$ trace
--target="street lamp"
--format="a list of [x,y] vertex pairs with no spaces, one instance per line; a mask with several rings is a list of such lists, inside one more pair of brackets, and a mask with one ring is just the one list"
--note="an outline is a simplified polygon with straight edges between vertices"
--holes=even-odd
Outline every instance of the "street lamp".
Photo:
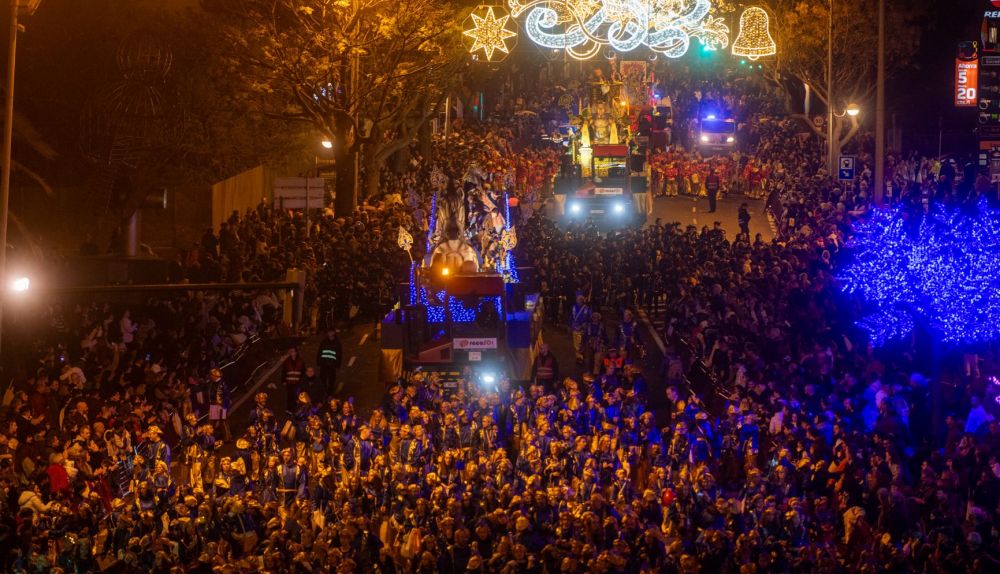
[[835,110],[831,105],[830,110],[831,116],[838,118],[842,118],[846,116],[852,118],[856,118],[860,115],[861,111],[860,107],[856,103],[851,103],[846,106],[842,112],[838,113]]
[[[19,27],[18,16],[31,16],[37,9],[42,0],[9,0],[10,18],[8,61],[2,156],[2,172],[0,172],[0,277],[5,277],[6,273],[7,236],[12,146],[12,137],[15,69],[16,57],[16,43]],[[2,312],[4,295],[0,293],[0,333],[2,333]]]
[[30,286],[30,279],[27,277],[18,277],[10,282],[10,290],[14,292],[23,293],[29,290]]
[[861,112],[860,107],[853,103],[848,104],[846,108],[840,113],[836,112],[831,101],[828,105],[829,120],[828,133],[828,148],[829,174],[833,175],[836,171],[837,156],[840,152],[839,141],[839,135],[833,126],[834,122],[834,118],[840,118],[849,117],[852,121],[856,121]]

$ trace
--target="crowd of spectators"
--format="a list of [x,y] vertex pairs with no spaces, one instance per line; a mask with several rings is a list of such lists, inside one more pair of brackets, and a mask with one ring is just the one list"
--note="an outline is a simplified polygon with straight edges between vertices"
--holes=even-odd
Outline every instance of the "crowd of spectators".
[[[0,569],[16,572],[499,572],[503,573],[650,572],[991,572],[1000,567],[1000,424],[993,417],[995,363],[987,353],[950,396],[943,433],[932,433],[932,391],[914,354],[875,352],[852,323],[853,303],[838,294],[834,270],[849,238],[851,220],[865,215],[866,191],[831,186],[808,139],[789,136],[790,124],[771,121],[758,125],[755,157],[771,166],[767,186],[782,198],[780,241],[661,223],[607,234],[585,224],[561,228],[540,212],[521,215],[519,257],[536,269],[545,307],[568,323],[571,302],[588,306],[585,343],[595,350],[579,377],[560,378],[551,368],[524,387],[466,377],[453,387],[436,374],[413,373],[387,390],[383,403],[370,413],[356,413],[352,401],[300,393],[288,416],[274,412],[274,397],[258,393],[246,428],[231,429],[211,415],[229,408],[225,382],[218,370],[240,335],[266,327],[279,306],[271,294],[248,293],[152,300],[132,314],[97,306],[53,314],[53,330],[71,346],[45,348],[38,366],[16,381],[0,443]],[[176,276],[272,280],[297,265],[311,271],[313,294],[331,293],[341,313],[379,303],[408,257],[395,245],[399,226],[424,232],[435,169],[418,165],[397,181],[400,200],[365,209],[352,218],[311,220],[262,208],[230,220],[219,237],[207,233],[196,260],[178,261]],[[517,158],[504,157],[505,128],[495,126],[441,141],[448,162],[433,166],[451,181],[476,168],[499,185],[517,184]],[[664,317],[666,352],[658,371],[641,362],[633,314],[656,303]],[[524,161],[545,174],[552,164],[546,152],[530,152]],[[525,197],[534,192],[534,178],[525,177]]]

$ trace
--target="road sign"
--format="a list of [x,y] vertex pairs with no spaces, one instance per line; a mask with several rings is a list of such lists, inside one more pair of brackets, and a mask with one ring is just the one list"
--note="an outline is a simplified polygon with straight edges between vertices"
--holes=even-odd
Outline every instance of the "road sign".
[[855,177],[855,156],[840,156],[838,166],[838,179],[844,181],[853,180]]

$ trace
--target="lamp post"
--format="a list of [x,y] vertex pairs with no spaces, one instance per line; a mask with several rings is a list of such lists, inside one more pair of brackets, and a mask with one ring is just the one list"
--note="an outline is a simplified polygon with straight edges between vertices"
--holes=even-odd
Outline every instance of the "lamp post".
[[14,89],[17,33],[19,29],[18,16],[31,16],[36,10],[41,0],[9,0],[10,18],[8,61],[2,155],[2,174],[0,174],[0,283],[3,287],[0,297],[0,334],[2,331],[3,305],[7,290],[6,269],[8,214],[12,149],[12,136],[14,101]]
[[853,123],[861,112],[860,107],[854,103],[850,103],[842,112],[837,113],[833,105],[829,104],[829,121],[831,128],[830,132],[829,151],[829,173],[832,178],[838,173],[837,164],[838,160],[837,156],[840,152],[839,141],[835,141],[832,127],[834,118],[840,118],[849,117]]
[[832,177],[835,167],[836,158],[834,158],[834,140],[835,136],[834,125],[834,91],[833,68],[832,62],[833,56],[833,11],[834,1],[829,0],[828,27],[827,73],[827,105],[828,109],[827,128],[828,145],[827,150],[827,166],[828,172]]
[[885,175],[885,53],[886,49],[885,26],[886,21],[885,6],[885,0],[879,0],[878,15],[878,45],[877,68],[876,113],[875,159],[874,188],[874,200],[876,205],[881,205],[884,199]]

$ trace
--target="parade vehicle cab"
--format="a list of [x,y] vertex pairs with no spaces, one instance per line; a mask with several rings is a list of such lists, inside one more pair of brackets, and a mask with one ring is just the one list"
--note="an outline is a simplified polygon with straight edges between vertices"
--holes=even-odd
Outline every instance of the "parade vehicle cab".
[[592,219],[599,223],[609,223],[615,226],[629,224],[638,217],[632,193],[633,179],[630,167],[630,156],[628,146],[623,144],[595,144],[588,154],[585,149],[583,156],[589,156],[589,165],[585,171],[590,173],[590,177],[581,180],[581,185],[566,199],[565,216],[571,220]]
[[734,119],[721,117],[714,114],[709,114],[698,122],[698,134],[697,141],[699,149],[703,152],[724,152],[734,149],[736,145],[736,123]]
[[647,159],[653,125],[651,108],[641,103],[631,104],[620,81],[607,82],[596,72],[586,104],[581,102],[578,112],[570,121],[574,128],[553,187],[557,208],[555,212],[565,223],[590,222],[604,229],[642,224],[652,208],[648,192],[649,170]]

